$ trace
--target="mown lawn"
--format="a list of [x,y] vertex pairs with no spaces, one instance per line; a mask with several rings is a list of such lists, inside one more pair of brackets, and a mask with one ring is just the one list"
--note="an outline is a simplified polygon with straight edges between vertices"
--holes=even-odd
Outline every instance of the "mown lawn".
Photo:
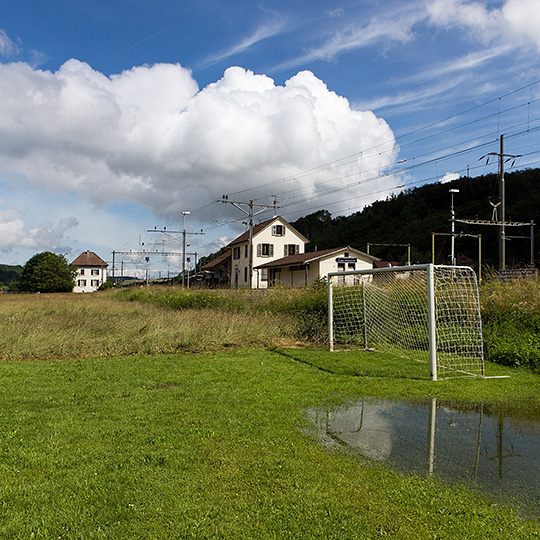
[[495,406],[513,406],[515,414],[538,415],[540,378],[529,372],[489,365],[488,374],[512,374],[511,379],[429,381],[423,364],[358,352],[332,354],[322,350],[273,350],[207,354],[181,354],[44,361],[6,361],[0,363],[0,539],[173,539],[177,538],[278,539],[436,539],[540,538],[538,522],[522,517],[517,509],[506,507],[459,486],[442,486],[433,480],[398,473],[380,465],[358,460],[346,453],[323,448],[309,432],[305,412],[307,408],[340,403],[362,396],[433,396],[491,403]]

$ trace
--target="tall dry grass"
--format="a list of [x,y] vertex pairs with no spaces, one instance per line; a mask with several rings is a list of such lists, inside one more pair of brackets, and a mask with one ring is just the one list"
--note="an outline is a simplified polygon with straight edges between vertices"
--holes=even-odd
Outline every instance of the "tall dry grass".
[[249,311],[219,311],[215,308],[203,307],[196,309],[173,309],[151,302],[126,302],[110,291],[84,295],[64,294],[0,295],[0,359],[48,359],[90,356],[109,356],[165,353],[182,351],[195,352],[215,351],[231,348],[241,348],[291,346],[298,342],[296,335],[296,325],[293,316],[262,311],[255,316]]

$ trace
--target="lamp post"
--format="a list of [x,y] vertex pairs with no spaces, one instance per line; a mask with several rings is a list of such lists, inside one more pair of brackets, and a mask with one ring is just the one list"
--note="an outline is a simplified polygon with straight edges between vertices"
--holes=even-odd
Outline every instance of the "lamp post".
[[454,199],[454,194],[459,193],[459,189],[450,189],[449,191],[451,195],[451,265],[454,266],[456,265],[455,248],[455,222]]

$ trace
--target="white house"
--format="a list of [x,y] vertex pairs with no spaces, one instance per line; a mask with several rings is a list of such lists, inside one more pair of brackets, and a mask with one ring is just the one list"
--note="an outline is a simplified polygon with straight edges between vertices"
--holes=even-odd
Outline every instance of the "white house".
[[85,251],[72,262],[72,265],[77,267],[76,285],[72,291],[77,293],[94,292],[107,280],[107,270],[108,264],[92,251]]
[[272,261],[268,261],[256,267],[259,272],[267,271],[268,286],[298,287],[312,285],[318,280],[326,277],[331,272],[371,269],[379,259],[351,247],[335,248],[313,252],[304,253],[286,256]]
[[[308,240],[283,218],[275,217],[252,227],[252,273],[251,288],[268,288],[268,270],[262,264],[289,256],[303,254]],[[249,288],[249,270],[250,252],[249,247],[250,231],[248,230],[230,243],[228,247],[231,251],[230,267],[230,288]]]

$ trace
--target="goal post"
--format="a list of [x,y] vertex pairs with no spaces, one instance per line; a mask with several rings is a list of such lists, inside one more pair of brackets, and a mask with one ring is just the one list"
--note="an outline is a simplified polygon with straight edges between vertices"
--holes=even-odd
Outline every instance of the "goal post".
[[329,349],[333,351],[336,346],[359,346],[429,363],[431,380],[453,376],[484,376],[484,363],[482,329],[478,288],[476,275],[470,267],[425,264],[419,265],[330,273],[328,277]]

